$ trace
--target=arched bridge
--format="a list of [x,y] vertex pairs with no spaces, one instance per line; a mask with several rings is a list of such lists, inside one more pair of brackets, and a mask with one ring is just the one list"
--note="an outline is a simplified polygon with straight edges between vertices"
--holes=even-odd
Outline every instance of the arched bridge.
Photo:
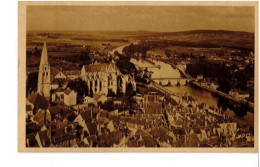
[[185,85],[191,81],[194,81],[198,79],[196,78],[152,78],[152,80],[158,84],[165,86],[172,85]]

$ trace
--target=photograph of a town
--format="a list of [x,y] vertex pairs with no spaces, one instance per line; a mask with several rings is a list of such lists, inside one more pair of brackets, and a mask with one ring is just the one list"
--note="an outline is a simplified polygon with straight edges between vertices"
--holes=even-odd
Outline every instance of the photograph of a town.
[[130,6],[54,6],[38,6],[26,6],[26,102],[25,111],[25,148],[32,148],[44,147],[51,148],[76,147],[95,148],[144,148],[148,147],[157,148],[178,148],[182,147],[199,148],[213,147],[218,148],[233,148],[244,147],[253,148],[255,139],[254,128],[255,74],[255,6]]

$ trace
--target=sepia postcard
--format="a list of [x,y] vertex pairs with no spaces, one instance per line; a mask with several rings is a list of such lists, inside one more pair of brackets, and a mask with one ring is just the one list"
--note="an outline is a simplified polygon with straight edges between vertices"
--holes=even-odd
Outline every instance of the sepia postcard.
[[18,91],[18,151],[23,152],[258,152],[258,2],[205,2],[19,2],[18,31]]

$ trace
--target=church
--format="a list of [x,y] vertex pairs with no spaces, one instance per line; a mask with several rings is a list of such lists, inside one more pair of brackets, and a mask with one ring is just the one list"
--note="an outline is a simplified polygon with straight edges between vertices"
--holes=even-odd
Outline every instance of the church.
[[58,69],[51,67],[48,61],[47,45],[45,41],[42,50],[40,63],[39,68],[38,76],[37,93],[38,93],[46,98],[50,98],[51,94],[50,94],[52,89],[53,90],[58,89],[62,85],[64,89],[64,85],[66,86],[66,84],[64,84],[60,85],[60,83],[65,83],[65,82],[67,79],[66,75]]
[[[125,94],[127,87],[131,83],[131,88],[134,92],[136,89],[136,84],[133,77],[129,75],[123,75],[114,63],[95,63],[88,65],[84,65],[80,71],[78,77],[85,81],[88,87],[89,91],[89,95],[101,94],[106,96],[115,95],[119,93]],[[70,79],[61,71],[55,68],[51,67],[48,61],[47,46],[46,42],[44,42],[41,57],[39,68],[37,92],[46,98],[50,99],[50,96],[52,100],[58,98],[52,97],[51,92],[55,95],[55,90],[59,91],[62,89],[66,91],[67,84]]]
[[51,82],[51,70],[50,65],[48,61],[47,49],[47,45],[45,41],[44,44],[44,45],[42,50],[40,64],[39,68],[38,77],[37,92],[43,96],[47,98],[51,97],[50,96]]
[[[96,64],[84,65],[82,68],[80,74],[81,79],[85,81],[86,82],[89,89],[89,92],[91,92],[94,94],[102,94],[107,96],[107,95],[111,94],[124,93],[126,92],[126,84],[128,83],[128,79],[126,79],[126,76],[122,75],[117,67],[114,63],[109,63],[111,64],[105,63],[100,64],[98,63],[94,63]],[[135,86],[134,84],[134,88],[135,90]]]

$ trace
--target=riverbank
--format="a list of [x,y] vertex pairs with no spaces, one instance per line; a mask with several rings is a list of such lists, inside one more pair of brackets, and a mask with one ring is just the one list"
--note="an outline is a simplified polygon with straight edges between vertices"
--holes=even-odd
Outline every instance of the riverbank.
[[228,94],[225,93],[217,90],[211,89],[196,82],[192,81],[189,83],[192,85],[208,91],[212,93],[214,93],[222,97],[233,101],[240,104],[243,103],[248,103],[250,108],[253,109],[254,109],[254,103],[248,101],[244,99],[236,99]]
[[215,108],[219,109],[222,107],[227,108],[225,111],[225,112],[228,116],[233,118],[235,121],[240,123],[249,125],[250,127],[254,127],[254,114],[250,112],[246,112],[248,113],[244,116],[242,117],[236,115],[234,111],[227,106],[226,107],[226,103],[223,102],[218,95],[197,87],[190,85],[185,85],[181,86],[171,86],[165,87],[163,88],[167,89],[172,92],[178,96],[182,96],[186,94],[190,95],[198,101],[198,103],[204,103],[208,105],[208,106],[212,106]]

